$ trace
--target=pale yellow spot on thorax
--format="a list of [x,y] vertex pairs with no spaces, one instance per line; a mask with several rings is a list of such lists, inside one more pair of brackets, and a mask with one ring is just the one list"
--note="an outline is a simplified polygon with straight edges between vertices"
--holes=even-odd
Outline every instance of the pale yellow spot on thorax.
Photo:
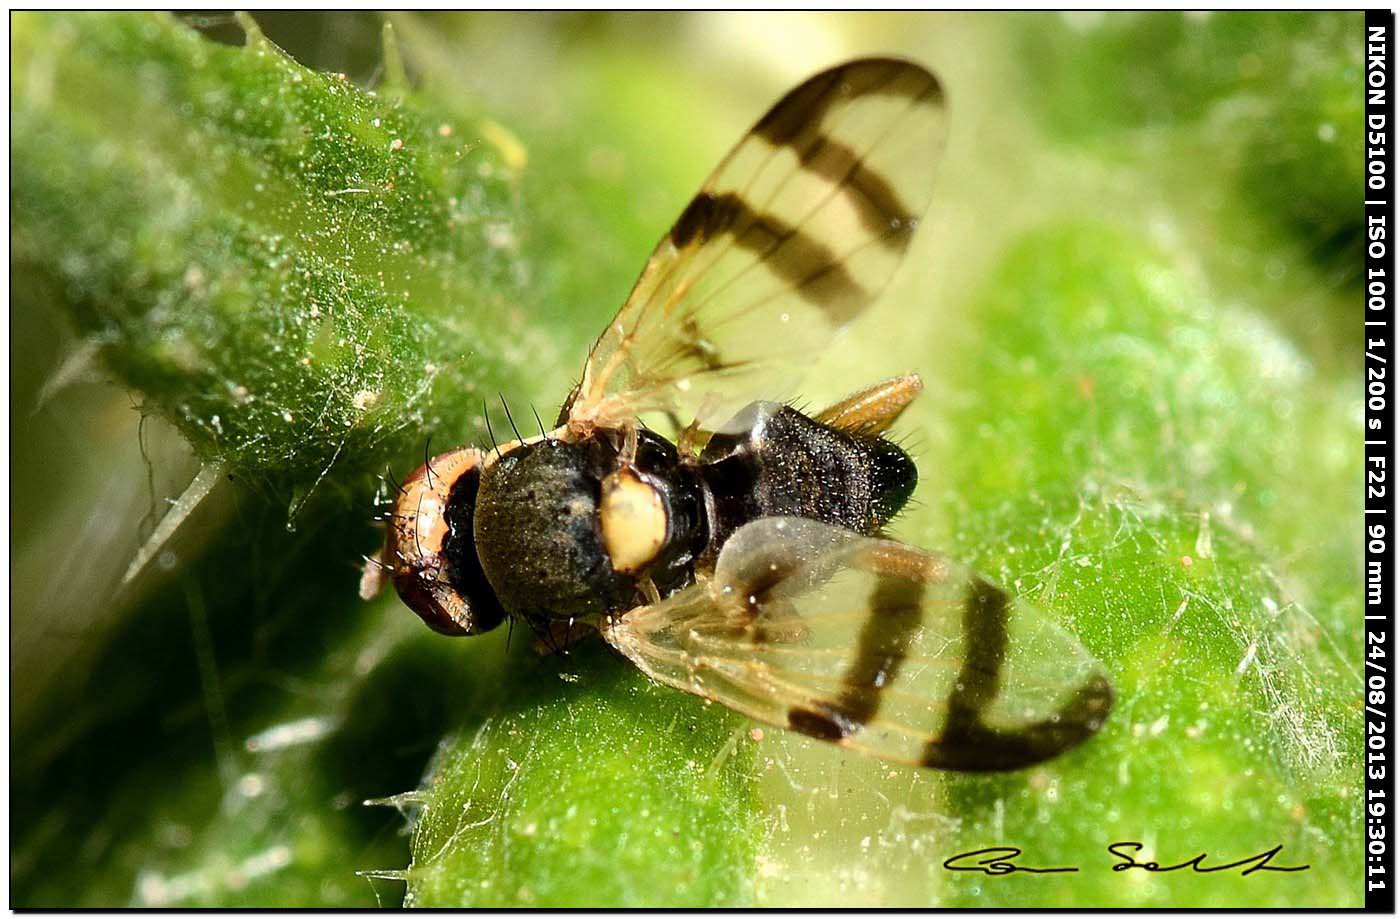
[[665,543],[667,528],[667,514],[662,498],[656,489],[629,470],[624,469],[610,475],[603,481],[599,511],[603,541],[615,571],[625,574],[634,574],[641,571],[655,559]]

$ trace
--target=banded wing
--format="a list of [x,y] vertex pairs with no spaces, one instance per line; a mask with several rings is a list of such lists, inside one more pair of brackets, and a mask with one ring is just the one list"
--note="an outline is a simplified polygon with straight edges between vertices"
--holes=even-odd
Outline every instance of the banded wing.
[[742,527],[723,548],[713,577],[657,604],[632,610],[604,627],[605,638],[655,680],[723,704],[753,718],[891,760],[952,770],[995,771],[1021,768],[1055,756],[1092,736],[1103,724],[1113,700],[1105,669],[1070,635],[1040,612],[1020,603],[966,567],[893,541],[869,538],[802,518],[765,518]]
[[915,63],[872,57],[854,61],[817,74],[784,96],[723,160],[654,251],[626,303],[593,346],[568,416],[578,423],[616,424],[641,412],[667,410],[709,429],[755,398],[774,398],[795,382],[794,369],[815,357],[837,331],[873,303],[892,277],[931,198],[934,172],[944,144],[946,115],[942,88],[935,77]]

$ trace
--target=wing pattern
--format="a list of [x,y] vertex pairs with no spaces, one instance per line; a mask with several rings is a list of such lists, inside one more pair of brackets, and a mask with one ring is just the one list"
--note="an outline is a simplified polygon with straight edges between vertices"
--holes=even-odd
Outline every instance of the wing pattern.
[[816,75],[783,97],[728,154],[655,249],[631,295],[593,347],[571,415],[580,422],[615,423],[643,411],[672,410],[708,426],[754,398],[770,397],[796,382],[792,372],[815,356],[838,330],[868,307],[886,287],[932,197],[933,173],[946,136],[943,90],[934,75],[906,61],[873,58],[854,61]]
[[767,518],[746,525],[725,544],[713,577],[655,605],[632,610],[604,627],[606,638],[655,680],[721,703],[758,720],[892,760],[954,770],[993,771],[1019,768],[1050,758],[1085,740],[1100,728],[1112,704],[1112,689],[1101,665],[1059,626],[964,566],[893,541],[868,538],[817,522],[794,518]]

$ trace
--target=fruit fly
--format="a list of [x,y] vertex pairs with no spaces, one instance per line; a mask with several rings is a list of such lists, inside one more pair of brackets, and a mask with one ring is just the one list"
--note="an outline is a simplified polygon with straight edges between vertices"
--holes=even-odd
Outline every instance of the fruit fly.
[[[769,400],[878,297],[900,264],[932,196],[933,172],[946,136],[946,102],[939,80],[918,64],[868,57],[818,73],[783,96],[728,153],[656,247],[628,299],[596,341],[552,431],[485,449],[464,447],[431,458],[399,488],[382,558],[366,572],[367,594],[384,579],[433,630],[450,635],[479,635],[514,617],[544,634],[581,627],[594,630],[649,677],[765,722],[889,760],[960,771],[1006,771],[1048,759],[1092,736],[1111,709],[1112,689],[1102,666],[1065,629],[960,563],[886,538],[884,529],[908,501],[918,479],[914,462],[885,432],[922,389],[917,375],[895,376],[813,415]],[[642,416],[672,419],[673,441],[642,424]]]

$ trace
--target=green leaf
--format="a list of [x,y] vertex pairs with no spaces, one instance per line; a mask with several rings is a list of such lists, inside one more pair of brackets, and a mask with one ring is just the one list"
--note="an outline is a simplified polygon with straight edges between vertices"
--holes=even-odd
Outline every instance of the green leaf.
[[1203,177],[1195,166],[1205,160],[1232,175],[1244,200],[1254,204],[1269,227],[1248,229],[1254,234],[1284,233],[1256,244],[1263,253],[1296,239],[1299,257],[1316,259],[1324,268],[1345,274],[1358,270],[1363,242],[1355,205],[1364,177],[1362,93],[1358,92],[1363,73],[1362,14],[1355,12],[1262,12],[1222,11],[1109,14],[1085,12],[1028,17],[1021,37],[1037,84],[1046,92],[1035,113],[1054,137],[1097,147],[1100,156],[1111,161],[1145,148],[1174,147],[1183,182],[1198,186],[1215,212],[1222,208],[1219,198],[1210,199],[1214,177]]
[[752,859],[763,822],[750,776],[753,745],[743,719],[692,698],[652,685],[623,662],[595,645],[557,661],[515,660],[495,705],[448,742],[436,764],[416,822],[406,904],[422,906],[537,907],[702,907],[748,902],[752,895]]
[[26,14],[16,18],[13,62],[15,255],[20,268],[56,277],[79,327],[101,345],[101,355],[119,377],[180,428],[201,456],[246,477],[305,491],[334,465],[377,470],[430,432],[485,438],[480,399],[499,386],[529,392],[522,364],[553,352],[550,339],[526,324],[518,306],[527,270],[519,252],[518,152],[476,123],[445,120],[428,107],[362,91],[340,76],[306,70],[253,31],[242,49],[216,45],[169,17],[135,14],[73,16]]

